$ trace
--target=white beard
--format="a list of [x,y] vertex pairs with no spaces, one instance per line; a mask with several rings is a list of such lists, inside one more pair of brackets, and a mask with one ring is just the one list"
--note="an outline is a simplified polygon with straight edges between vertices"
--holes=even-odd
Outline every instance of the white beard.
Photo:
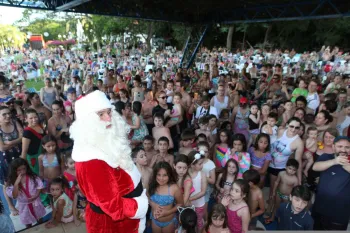
[[[74,141],[74,145],[72,157],[76,162],[81,162],[96,159],[105,161],[110,166],[114,168],[120,167],[125,170],[132,170],[133,166],[133,162],[131,156],[131,148],[127,137],[130,130],[130,128],[120,115],[112,108],[112,113],[111,122],[105,122],[101,121],[96,113],[91,114],[82,119],[79,119],[74,122],[70,128],[70,136]],[[112,125],[108,128],[106,127]]]

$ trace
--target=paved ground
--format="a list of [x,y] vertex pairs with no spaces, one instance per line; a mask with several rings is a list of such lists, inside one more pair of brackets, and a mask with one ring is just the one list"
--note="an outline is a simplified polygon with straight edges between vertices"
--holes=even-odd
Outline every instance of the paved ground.
[[32,228],[26,230],[21,232],[30,233],[86,233],[86,229],[85,224],[83,224],[78,227],[75,226],[74,223],[71,223],[67,224],[61,224],[58,226],[54,228],[50,229],[46,229],[44,226],[44,224],[36,226]]

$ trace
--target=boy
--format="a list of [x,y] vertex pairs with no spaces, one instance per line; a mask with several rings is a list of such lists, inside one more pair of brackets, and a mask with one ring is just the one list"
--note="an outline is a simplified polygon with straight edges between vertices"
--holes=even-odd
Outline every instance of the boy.
[[171,103],[173,103],[174,89],[174,82],[171,80],[169,80],[166,85],[166,89],[167,103],[173,104]]
[[[168,138],[169,142],[169,149],[174,147],[173,140],[172,140],[169,128],[165,127],[164,124],[164,117],[162,113],[161,112],[157,112],[154,116],[154,123],[155,127],[152,128],[152,134],[155,140],[155,142],[158,142],[159,138],[164,136]],[[155,145],[155,150],[158,150],[158,144]]]
[[249,170],[243,173],[243,179],[247,181],[249,183],[250,189],[248,199],[248,204],[251,216],[251,218],[249,226],[249,230],[255,230],[259,216],[263,214],[265,210],[264,201],[262,190],[258,186],[260,182],[260,175],[258,171],[256,170]]
[[181,154],[188,155],[190,152],[194,150],[193,145],[194,139],[195,141],[196,136],[192,129],[186,129],[182,132],[181,137],[181,146],[179,150],[179,154]]
[[141,174],[141,179],[143,187],[148,190],[148,187],[150,179],[152,173],[152,169],[151,168],[146,165],[148,165],[146,153],[145,153],[144,149],[140,148],[136,148],[132,150],[132,154],[131,155],[133,160],[136,165],[136,166]]
[[151,163],[150,162],[149,167],[153,168],[153,166],[157,163],[161,161],[164,161],[169,163],[172,168],[173,166],[174,160],[174,156],[169,154],[168,155],[169,144],[169,140],[168,138],[163,136],[159,138],[158,143],[159,152],[157,155],[153,156]]
[[270,112],[267,118],[267,124],[265,124],[262,128],[262,133],[265,133],[269,135],[270,137],[270,144],[273,144],[277,139],[278,128],[276,125],[276,124],[278,120],[278,114],[273,112]]
[[306,99],[308,92],[307,88],[306,90],[307,85],[305,81],[306,80],[300,79],[299,82],[298,88],[294,89],[293,93],[292,94],[292,98],[291,100],[293,103],[296,102],[297,97],[302,96],[304,96]]
[[287,203],[282,203],[276,213],[276,217],[278,218],[278,225],[277,230],[288,231],[304,231],[313,229],[313,220],[306,208],[311,198],[311,193],[306,186],[299,185],[294,187],[291,193],[290,198],[291,201]]
[[[296,174],[296,172],[299,168],[299,164],[297,160],[293,159],[289,159],[287,162],[286,166],[286,170],[284,171],[279,172],[278,176],[273,188],[273,192],[272,197],[269,198],[274,201],[274,207],[272,207],[272,214],[270,218],[266,220],[267,223],[270,222],[274,221],[276,211],[279,207],[281,202],[287,202],[289,201],[289,197],[291,193],[293,188],[298,185],[298,178]],[[276,195],[277,192],[277,197]]]
[[154,150],[154,139],[151,135],[147,135],[144,137],[143,144],[143,148],[146,154],[147,159],[148,163],[149,165],[152,159],[157,153],[158,152]]
[[210,145],[211,147],[212,145],[210,138],[211,140],[211,134],[208,130],[208,127],[209,119],[205,116],[199,119],[199,126],[200,128],[195,130],[195,135],[198,136],[200,134],[205,134],[207,138]]
[[283,119],[282,126],[285,126],[287,121],[292,117],[294,113],[293,109],[293,105],[291,101],[290,100],[286,100],[288,101],[285,101],[284,106],[285,111],[283,113],[282,117]]

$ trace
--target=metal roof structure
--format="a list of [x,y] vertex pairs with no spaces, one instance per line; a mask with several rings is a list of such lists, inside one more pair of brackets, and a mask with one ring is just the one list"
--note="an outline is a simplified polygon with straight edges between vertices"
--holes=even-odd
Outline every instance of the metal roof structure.
[[135,18],[140,19],[162,21],[185,23],[191,24],[234,23],[268,22],[290,20],[297,20],[316,19],[346,17],[350,17],[350,3],[345,0],[224,0],[220,1],[206,0],[177,0],[173,1],[165,0],[0,0],[0,6],[6,6],[28,8],[42,10],[63,11],[81,13]]

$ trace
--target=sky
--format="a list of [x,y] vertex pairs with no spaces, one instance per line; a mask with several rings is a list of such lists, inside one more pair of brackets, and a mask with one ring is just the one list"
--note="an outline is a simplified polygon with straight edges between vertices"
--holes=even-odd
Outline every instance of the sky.
[[11,25],[16,21],[22,18],[22,13],[24,10],[24,8],[8,7],[6,7],[0,6],[0,16],[1,14],[0,23],[3,24],[9,24]]

